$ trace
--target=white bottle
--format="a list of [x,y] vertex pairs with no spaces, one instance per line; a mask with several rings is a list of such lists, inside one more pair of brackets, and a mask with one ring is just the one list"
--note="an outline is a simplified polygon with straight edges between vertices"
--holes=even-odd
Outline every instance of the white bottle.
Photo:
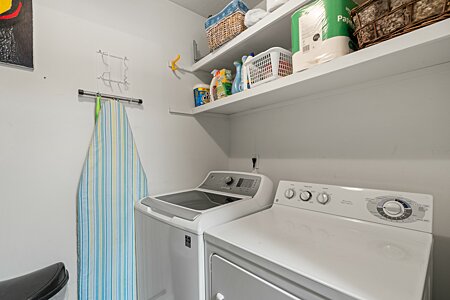
[[218,80],[216,74],[219,71],[215,69],[211,73],[213,76],[210,86],[210,102],[212,102],[216,100],[217,92],[217,84]]
[[249,63],[253,57],[252,55],[248,55],[250,56],[245,56],[242,58],[243,64],[242,72],[243,90],[247,90],[250,88],[249,81],[250,83],[249,75],[247,71],[247,67],[243,65],[245,64],[243,63]]

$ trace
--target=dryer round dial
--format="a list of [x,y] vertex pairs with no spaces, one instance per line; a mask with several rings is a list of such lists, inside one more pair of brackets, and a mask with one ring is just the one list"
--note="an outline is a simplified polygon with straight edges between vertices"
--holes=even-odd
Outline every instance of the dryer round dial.
[[389,221],[396,222],[414,222],[420,220],[424,217],[426,208],[423,207],[411,200],[402,197],[388,196],[383,196],[368,200],[367,207],[371,213],[379,218]]
[[390,220],[404,220],[410,217],[412,213],[412,209],[409,203],[402,199],[395,198],[393,199],[389,199],[379,202],[377,206],[377,210],[380,215]]
[[330,201],[330,197],[329,194],[325,193],[322,193],[317,196],[317,200],[320,204],[324,205],[328,203]]
[[299,197],[300,197],[301,200],[307,202],[305,201],[309,201],[312,197],[312,196],[311,192],[307,191],[302,191],[304,192],[301,192]]
[[295,192],[294,189],[290,188],[286,190],[284,194],[287,199],[291,199],[295,196]]
[[404,209],[403,205],[399,202],[394,200],[390,201],[388,201],[384,203],[383,208],[384,213],[391,217],[397,217],[403,214],[404,213]]

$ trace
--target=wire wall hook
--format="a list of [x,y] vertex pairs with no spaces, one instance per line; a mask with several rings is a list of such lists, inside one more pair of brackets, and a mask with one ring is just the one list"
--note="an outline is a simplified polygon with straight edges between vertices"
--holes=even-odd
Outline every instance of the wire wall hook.
[[[101,60],[104,66],[104,71],[96,78],[102,81],[105,85],[112,89],[114,83],[118,87],[121,92],[123,87],[123,89],[128,90],[130,83],[128,80],[128,72],[129,68],[128,63],[129,59],[126,56],[124,57],[113,55],[105,51],[99,50],[96,52],[101,56]],[[120,78],[114,78],[111,64],[110,59],[116,59],[120,64]]]

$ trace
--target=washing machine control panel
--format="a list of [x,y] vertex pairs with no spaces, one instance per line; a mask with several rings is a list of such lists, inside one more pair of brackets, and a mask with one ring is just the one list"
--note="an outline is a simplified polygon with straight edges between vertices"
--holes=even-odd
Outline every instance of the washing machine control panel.
[[433,205],[433,197],[430,195],[409,193],[388,191],[317,184],[286,181],[280,181],[275,199],[275,205],[281,205],[304,209],[383,224],[387,224],[431,233],[432,227]]
[[261,182],[261,177],[257,175],[229,172],[231,173],[223,172],[211,172],[205,180],[199,187],[205,189],[225,192],[235,194],[246,196],[255,196],[260,186]]

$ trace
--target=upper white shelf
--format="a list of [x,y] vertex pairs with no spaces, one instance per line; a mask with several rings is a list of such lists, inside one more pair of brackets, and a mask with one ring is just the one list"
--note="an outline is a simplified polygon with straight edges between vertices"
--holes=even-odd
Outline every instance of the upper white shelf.
[[434,24],[384,42],[336,59],[301,72],[273,81],[243,92],[192,109],[192,114],[215,113],[229,115],[289,100],[297,99],[324,91],[342,88],[361,83],[379,79],[444,63],[450,62],[450,18]]
[[291,15],[308,0],[291,0],[273,12],[257,23],[240,34],[235,38],[221,47],[203,58],[192,66],[191,71],[197,71],[201,70],[209,72],[214,69],[225,68],[231,68],[234,61],[251,52],[257,53],[262,52],[272,47],[282,47],[286,49],[291,49]]

